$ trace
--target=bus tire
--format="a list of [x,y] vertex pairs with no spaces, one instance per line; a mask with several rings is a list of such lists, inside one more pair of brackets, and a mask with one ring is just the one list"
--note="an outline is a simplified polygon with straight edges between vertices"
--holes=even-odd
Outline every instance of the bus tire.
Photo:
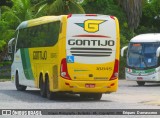
[[16,75],[15,84],[17,90],[20,91],[25,91],[27,87],[28,86],[20,85],[19,82],[19,76],[17,71]]
[[46,85],[44,81],[43,83],[43,79],[41,75],[40,80],[40,94],[42,97],[46,97]]
[[53,99],[53,92],[50,91],[49,79],[47,77],[46,82],[46,91],[47,97],[50,101],[51,100]]
[[143,81],[137,81],[137,84],[140,86],[144,86],[145,84],[145,82]]

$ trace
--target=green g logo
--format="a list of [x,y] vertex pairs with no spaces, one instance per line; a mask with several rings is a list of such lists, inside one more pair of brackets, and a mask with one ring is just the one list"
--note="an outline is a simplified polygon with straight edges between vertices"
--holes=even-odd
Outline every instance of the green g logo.
[[84,30],[90,33],[93,33],[99,31],[99,25],[104,22],[106,21],[104,20],[88,20],[84,21],[84,23],[75,23],[78,25],[84,28]]

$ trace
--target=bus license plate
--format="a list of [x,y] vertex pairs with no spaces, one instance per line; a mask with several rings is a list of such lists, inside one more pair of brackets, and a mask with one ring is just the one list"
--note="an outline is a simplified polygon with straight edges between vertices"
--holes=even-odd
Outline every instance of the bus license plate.
[[137,80],[143,80],[143,78],[141,77],[137,77]]
[[95,88],[95,84],[85,84],[85,87],[88,88]]

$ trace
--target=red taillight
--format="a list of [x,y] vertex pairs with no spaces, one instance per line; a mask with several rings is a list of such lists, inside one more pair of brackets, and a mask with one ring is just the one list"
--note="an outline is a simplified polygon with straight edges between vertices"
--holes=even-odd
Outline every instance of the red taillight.
[[118,77],[119,64],[119,61],[116,59],[115,61],[114,70],[112,75],[110,79],[111,80],[117,79]]
[[66,79],[71,80],[71,79],[68,73],[67,65],[66,58],[64,58],[63,60],[62,58],[61,64],[61,68],[60,73],[61,71],[61,77],[65,78]]
[[111,17],[114,21],[115,19],[115,17],[114,16],[110,16],[110,19]]
[[72,15],[73,14],[68,14],[67,18],[70,18]]

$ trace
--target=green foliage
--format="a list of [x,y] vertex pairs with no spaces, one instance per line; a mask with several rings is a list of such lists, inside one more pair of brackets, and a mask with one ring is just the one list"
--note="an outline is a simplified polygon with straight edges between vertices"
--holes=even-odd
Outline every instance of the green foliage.
[[159,0],[152,0],[148,3],[147,1],[144,5],[143,8],[143,14],[141,19],[140,26],[134,31],[138,34],[145,33],[151,33],[160,32],[160,4]]
[[131,30],[132,30],[136,29],[139,25],[141,16],[142,16],[142,4],[144,0],[117,0],[124,10],[126,14],[127,18],[128,25]]
[[11,30],[8,30],[9,26],[9,24],[5,21],[0,21],[0,51],[4,49],[4,45],[5,46],[7,41],[8,41],[9,38],[10,40],[10,36],[14,34],[12,33],[15,31]]
[[7,51],[7,46],[6,46],[8,41],[12,38],[15,31],[15,30],[20,23],[25,20],[31,19],[33,15],[32,14],[31,6],[30,1],[31,0],[11,0],[14,2],[14,6],[11,8],[10,8],[6,6],[1,7],[2,11],[2,13],[0,21],[0,54],[1,52],[0,57],[0,62]]
[[[124,46],[128,45],[128,43],[130,40],[134,35],[133,31],[129,29],[126,16],[124,12],[120,6],[118,4],[116,0],[85,0],[82,4],[83,8],[85,9],[86,13],[93,14],[93,13],[98,14],[112,15],[117,17],[119,21],[120,27],[120,35],[121,45],[121,49]],[[120,61],[120,66],[119,70],[120,74],[120,78],[124,78],[124,69],[126,64],[126,60],[125,58],[121,58]]]
[[129,41],[132,36],[133,33],[132,32],[129,28],[127,23],[127,19],[125,14],[121,7],[118,4],[115,0],[102,0],[104,1],[100,0],[84,0],[83,4],[82,2],[82,7],[85,9],[86,13],[93,14],[93,13],[98,14],[112,15],[117,17],[119,21],[120,27],[120,33],[122,38],[126,38],[123,40],[122,44],[125,43],[127,43],[127,41],[125,42],[125,39],[127,39]]
[[2,50],[6,43],[6,41],[2,40],[0,40],[0,50]]
[[76,0],[69,0],[68,7],[69,5],[68,10],[68,15],[69,13],[76,14],[84,14],[85,12],[83,8],[78,4],[74,1]]
[[10,0],[1,0],[0,3],[0,8],[1,6],[5,6],[12,7],[13,6],[13,2]]
[[8,28],[8,22],[4,21],[0,21],[0,28],[1,32],[3,32],[7,30]]
[[1,54],[6,52],[7,45],[6,47],[8,40],[10,40],[12,38],[15,31],[15,30],[19,24],[23,21],[46,15],[58,15],[72,13],[85,13],[82,7],[73,0],[12,0],[12,1],[14,4],[12,8],[10,8],[6,6],[2,6],[1,8],[2,14],[0,17],[0,56],[0,62],[2,59],[3,55],[4,54]]
[[22,21],[32,19],[33,17],[31,6],[31,4],[30,0],[13,0],[14,4],[13,8],[12,9],[12,10],[14,13],[21,21],[22,23]]
[[77,14],[81,14],[85,13],[82,7],[80,7],[82,6],[78,4],[74,1],[76,0],[44,0],[38,3],[33,6],[33,11],[36,12],[35,17],[38,17],[48,15],[61,15],[68,14],[72,13],[72,14],[76,13]]
[[58,15],[59,14],[63,14],[65,9],[65,2],[62,1],[64,0],[55,0],[55,2],[51,4],[50,4],[46,7],[49,7],[48,11],[47,9],[48,13],[46,14],[53,14]]
[[3,61],[5,62],[0,62],[0,82],[5,81],[10,79],[10,73],[11,69],[10,71],[11,67],[10,69],[11,65],[11,61]]
[[49,4],[46,6],[48,9],[46,9],[47,13],[47,15],[57,15],[66,14],[70,14],[70,13],[74,14],[74,13],[78,14],[82,13],[81,14],[85,13],[82,7],[73,0],[55,0],[53,3]]

